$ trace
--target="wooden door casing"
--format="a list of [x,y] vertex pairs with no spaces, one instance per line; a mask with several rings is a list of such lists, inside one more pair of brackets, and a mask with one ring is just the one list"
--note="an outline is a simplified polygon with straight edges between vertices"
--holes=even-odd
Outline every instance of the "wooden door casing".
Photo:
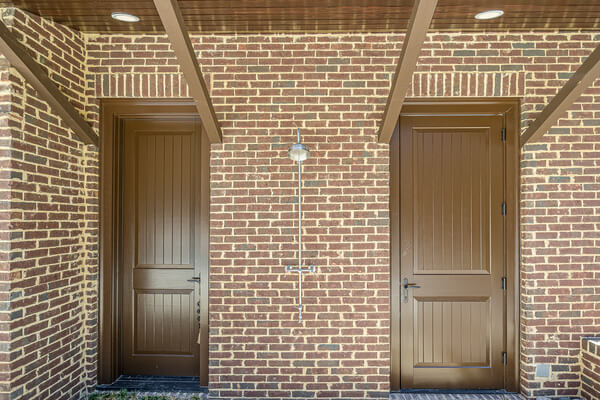
[[123,265],[122,272],[123,292],[123,374],[198,376],[200,372],[200,347],[198,343],[199,328],[200,284],[192,279],[200,274],[202,262],[200,193],[202,182],[202,138],[199,120],[167,120],[163,121],[132,120],[124,122],[123,183]]
[[[124,149],[124,126],[130,121],[141,120],[159,122],[184,120],[190,121],[199,119],[194,102],[189,99],[101,99],[100,106],[100,225],[99,321],[98,384],[110,384],[123,373],[123,352],[124,348],[123,327],[123,224],[122,194],[123,189]],[[210,195],[209,178],[210,146],[203,132],[201,136],[200,172],[201,188],[199,202],[195,205],[201,218],[196,243],[201,260],[199,267],[201,280],[200,285],[200,363],[199,367],[200,383],[203,387],[208,385],[208,351],[209,327],[208,314],[209,298],[208,293],[209,275],[208,271],[209,259],[209,217]]]
[[[512,339],[507,336],[507,292],[502,289],[502,278],[507,276],[507,261],[515,268],[507,254],[507,230],[502,213],[502,203],[506,201],[505,180],[513,181],[513,177],[507,175],[505,142],[500,137],[506,122],[505,113],[467,106],[451,105],[448,101],[445,108],[428,108],[423,104],[405,107],[391,143],[392,284],[392,389],[409,388],[507,388],[512,385],[509,375],[514,371],[503,364],[503,352],[513,350]],[[408,290],[409,302],[403,303],[403,278],[421,287]]]

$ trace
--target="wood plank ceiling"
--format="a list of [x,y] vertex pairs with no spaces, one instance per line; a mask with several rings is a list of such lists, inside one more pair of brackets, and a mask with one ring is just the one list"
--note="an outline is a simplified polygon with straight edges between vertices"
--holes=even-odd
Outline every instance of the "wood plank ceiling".
[[[349,32],[406,31],[411,13],[413,0],[178,0],[187,27],[190,32],[216,33],[277,32],[327,32],[342,31]],[[572,30],[587,29],[600,29],[600,0],[439,0],[430,29],[437,31],[457,30],[556,29]],[[85,32],[165,32],[152,0],[0,0],[0,7],[15,6]],[[110,14],[115,11],[122,11],[134,14],[141,18],[141,22],[130,24],[111,20]],[[503,9],[506,15],[493,20],[479,21],[473,18],[474,14],[489,9]]]

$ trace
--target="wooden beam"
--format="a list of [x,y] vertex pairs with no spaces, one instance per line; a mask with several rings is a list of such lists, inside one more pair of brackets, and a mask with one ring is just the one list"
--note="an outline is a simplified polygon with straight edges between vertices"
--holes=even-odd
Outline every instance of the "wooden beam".
[[62,118],[66,123],[84,143],[98,146],[99,141],[98,136],[92,128],[84,119],[57,86],[49,77],[39,64],[31,57],[27,50],[14,36],[4,23],[0,22],[0,51],[8,60],[11,65],[16,68],[25,79],[39,94],[50,106],[52,110]]
[[201,118],[201,122],[206,132],[211,143],[222,143],[222,133],[205,83],[190,39],[184,24],[183,16],[179,7],[177,0],[154,0],[154,3],[180,65]]
[[593,84],[594,80],[600,76],[600,44],[584,62],[550,102],[541,112],[534,122],[531,123],[526,131],[520,138],[520,142],[521,146],[540,138],[550,129],[584,91],[586,89]]
[[378,138],[379,143],[389,143],[397,123],[406,94],[411,82],[423,44],[425,40],[437,4],[437,0],[415,0],[410,21],[392,84],[390,93],[388,97]]

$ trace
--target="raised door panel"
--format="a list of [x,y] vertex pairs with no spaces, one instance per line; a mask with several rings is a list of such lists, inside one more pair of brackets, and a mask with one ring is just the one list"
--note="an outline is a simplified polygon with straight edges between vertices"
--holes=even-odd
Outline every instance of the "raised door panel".
[[414,327],[414,346],[416,350],[415,367],[459,367],[463,366],[476,367],[490,367],[491,331],[491,306],[489,298],[423,298],[417,297],[414,303],[415,322]]
[[172,290],[168,291],[135,290],[135,334],[134,350],[136,354],[168,354],[189,355],[193,353],[192,347],[194,330],[193,322],[190,318],[194,308],[194,298],[192,290],[177,292]]
[[489,273],[490,213],[490,182],[491,166],[489,148],[489,133],[487,128],[455,129],[424,128],[413,130],[413,196],[414,212],[413,237],[415,249],[413,256],[414,273],[442,273],[446,274],[475,273]]
[[136,176],[137,188],[136,204],[137,244],[137,267],[149,267],[156,265],[166,269],[170,265],[180,267],[184,265],[192,268],[193,260],[193,240],[194,220],[192,216],[194,210],[192,172],[192,134],[172,134],[168,135],[148,134],[138,134],[137,138]]

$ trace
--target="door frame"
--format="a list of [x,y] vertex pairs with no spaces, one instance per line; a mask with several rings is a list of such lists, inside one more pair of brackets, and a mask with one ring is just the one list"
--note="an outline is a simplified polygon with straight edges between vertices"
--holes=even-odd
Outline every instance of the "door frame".
[[[124,121],[134,119],[189,119],[198,118],[197,109],[192,99],[101,99],[100,110],[99,186],[100,191],[99,226],[99,239],[98,340],[98,384],[109,384],[114,382],[119,375],[122,367],[121,352],[122,347],[121,334],[122,297],[119,285],[120,267],[122,263],[122,210],[120,206],[122,191],[122,169],[123,131]],[[201,187],[207,190],[201,190],[200,200],[201,224],[199,228],[202,259],[200,267],[201,287],[200,312],[201,338],[199,376],[201,384],[207,387],[208,379],[208,356],[209,321],[208,316],[209,240],[209,221],[210,187],[209,173],[210,161],[210,145],[202,132],[202,142],[207,144],[201,148]]]
[[[520,126],[520,99],[516,98],[496,97],[498,98],[413,98],[405,100],[400,116],[405,115],[503,115],[506,132],[506,151],[505,155],[506,169],[505,189],[507,206],[507,214],[505,220],[506,243],[505,264],[507,283],[505,302],[505,346],[507,354],[507,363],[505,368],[504,389],[513,392],[518,392],[520,388],[519,380],[520,368],[519,360],[520,320],[520,241],[519,226],[520,210],[519,206],[520,194],[520,148],[519,144]],[[391,390],[401,390],[400,379],[401,337],[400,314],[401,286],[400,243],[394,239],[400,237],[400,154],[399,123],[397,123],[390,144],[390,277],[391,281],[390,312],[391,321],[390,338],[390,355],[391,359],[390,378]]]

